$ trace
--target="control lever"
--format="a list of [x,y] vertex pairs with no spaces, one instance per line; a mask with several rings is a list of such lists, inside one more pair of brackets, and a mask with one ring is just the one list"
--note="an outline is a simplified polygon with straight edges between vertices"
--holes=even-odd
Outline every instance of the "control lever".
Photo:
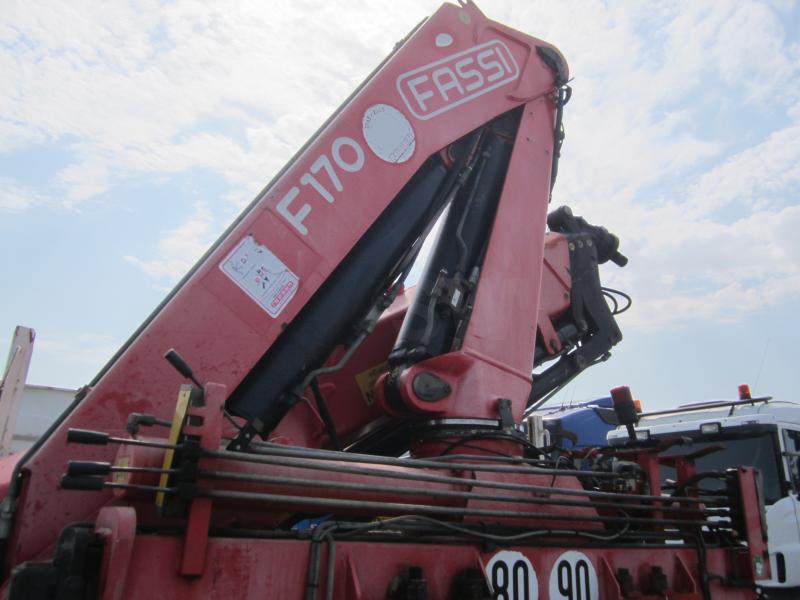
[[173,347],[165,353],[164,357],[183,377],[192,381],[198,388],[203,389],[203,387],[195,377],[191,368],[188,364],[178,353]]

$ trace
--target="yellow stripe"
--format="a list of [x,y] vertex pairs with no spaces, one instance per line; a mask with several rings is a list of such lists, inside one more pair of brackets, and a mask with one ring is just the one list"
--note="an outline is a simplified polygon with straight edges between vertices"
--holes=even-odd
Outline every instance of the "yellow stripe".
[[[169,444],[176,444],[181,431],[189,403],[191,392],[191,386],[187,385],[182,385],[179,393],[168,440]],[[171,468],[174,457],[174,450],[168,448],[165,452],[162,468],[166,470]],[[156,496],[156,504],[159,508],[163,507],[165,496],[165,492],[158,492]],[[160,476],[159,487],[166,487],[168,483],[169,475],[164,473]]]

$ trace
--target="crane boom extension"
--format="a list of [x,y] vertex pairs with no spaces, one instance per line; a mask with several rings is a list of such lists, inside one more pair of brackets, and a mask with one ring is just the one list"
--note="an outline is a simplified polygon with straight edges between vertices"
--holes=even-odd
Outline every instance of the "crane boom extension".
[[[546,215],[563,134],[560,116],[569,96],[567,63],[554,46],[487,19],[470,1],[444,5],[407,36],[241,215],[14,471],[0,515],[4,584],[9,599],[96,598],[203,597],[315,597],[324,586],[327,598],[614,598],[681,593],[687,598],[745,598],[762,569],[765,552],[755,472],[746,468],[726,476],[730,495],[708,507],[693,496],[661,496],[656,451],[624,448],[613,455],[587,455],[587,471],[534,445],[522,426],[525,409],[600,359],[622,338],[600,287],[597,265],[608,260],[625,265],[615,236],[562,209]],[[405,289],[405,280],[429,233],[434,240],[416,289]],[[691,478],[692,458],[674,459]]]

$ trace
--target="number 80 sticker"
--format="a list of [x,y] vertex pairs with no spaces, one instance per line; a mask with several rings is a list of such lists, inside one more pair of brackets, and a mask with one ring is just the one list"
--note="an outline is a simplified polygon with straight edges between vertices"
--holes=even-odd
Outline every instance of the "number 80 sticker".
[[519,552],[515,551],[500,551],[494,555],[486,565],[485,572],[493,599],[502,600],[538,600],[538,580],[534,569],[529,559]]
[[560,555],[555,562],[549,578],[549,600],[598,600],[599,596],[597,575],[591,561],[585,554],[575,551],[567,551]]

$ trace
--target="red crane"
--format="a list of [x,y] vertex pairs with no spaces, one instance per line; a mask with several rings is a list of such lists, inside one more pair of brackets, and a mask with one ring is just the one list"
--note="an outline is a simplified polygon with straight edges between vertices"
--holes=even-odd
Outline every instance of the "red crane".
[[[634,446],[570,456],[537,446],[522,423],[527,408],[600,359],[622,338],[599,282],[598,263],[626,264],[615,236],[562,208],[547,214],[563,136],[562,113],[570,94],[566,61],[554,46],[489,20],[471,2],[445,5],[408,35],[282,170],[76,399],[69,411],[16,466],[0,516],[5,591],[10,600],[48,598],[358,598],[752,598],[755,579],[766,577],[766,545],[755,473],[745,467],[728,475],[726,496],[712,496],[691,485],[691,456],[681,460],[687,480],[666,491],[659,486],[657,448]],[[416,289],[405,289],[404,280],[437,220],[441,223]]]

